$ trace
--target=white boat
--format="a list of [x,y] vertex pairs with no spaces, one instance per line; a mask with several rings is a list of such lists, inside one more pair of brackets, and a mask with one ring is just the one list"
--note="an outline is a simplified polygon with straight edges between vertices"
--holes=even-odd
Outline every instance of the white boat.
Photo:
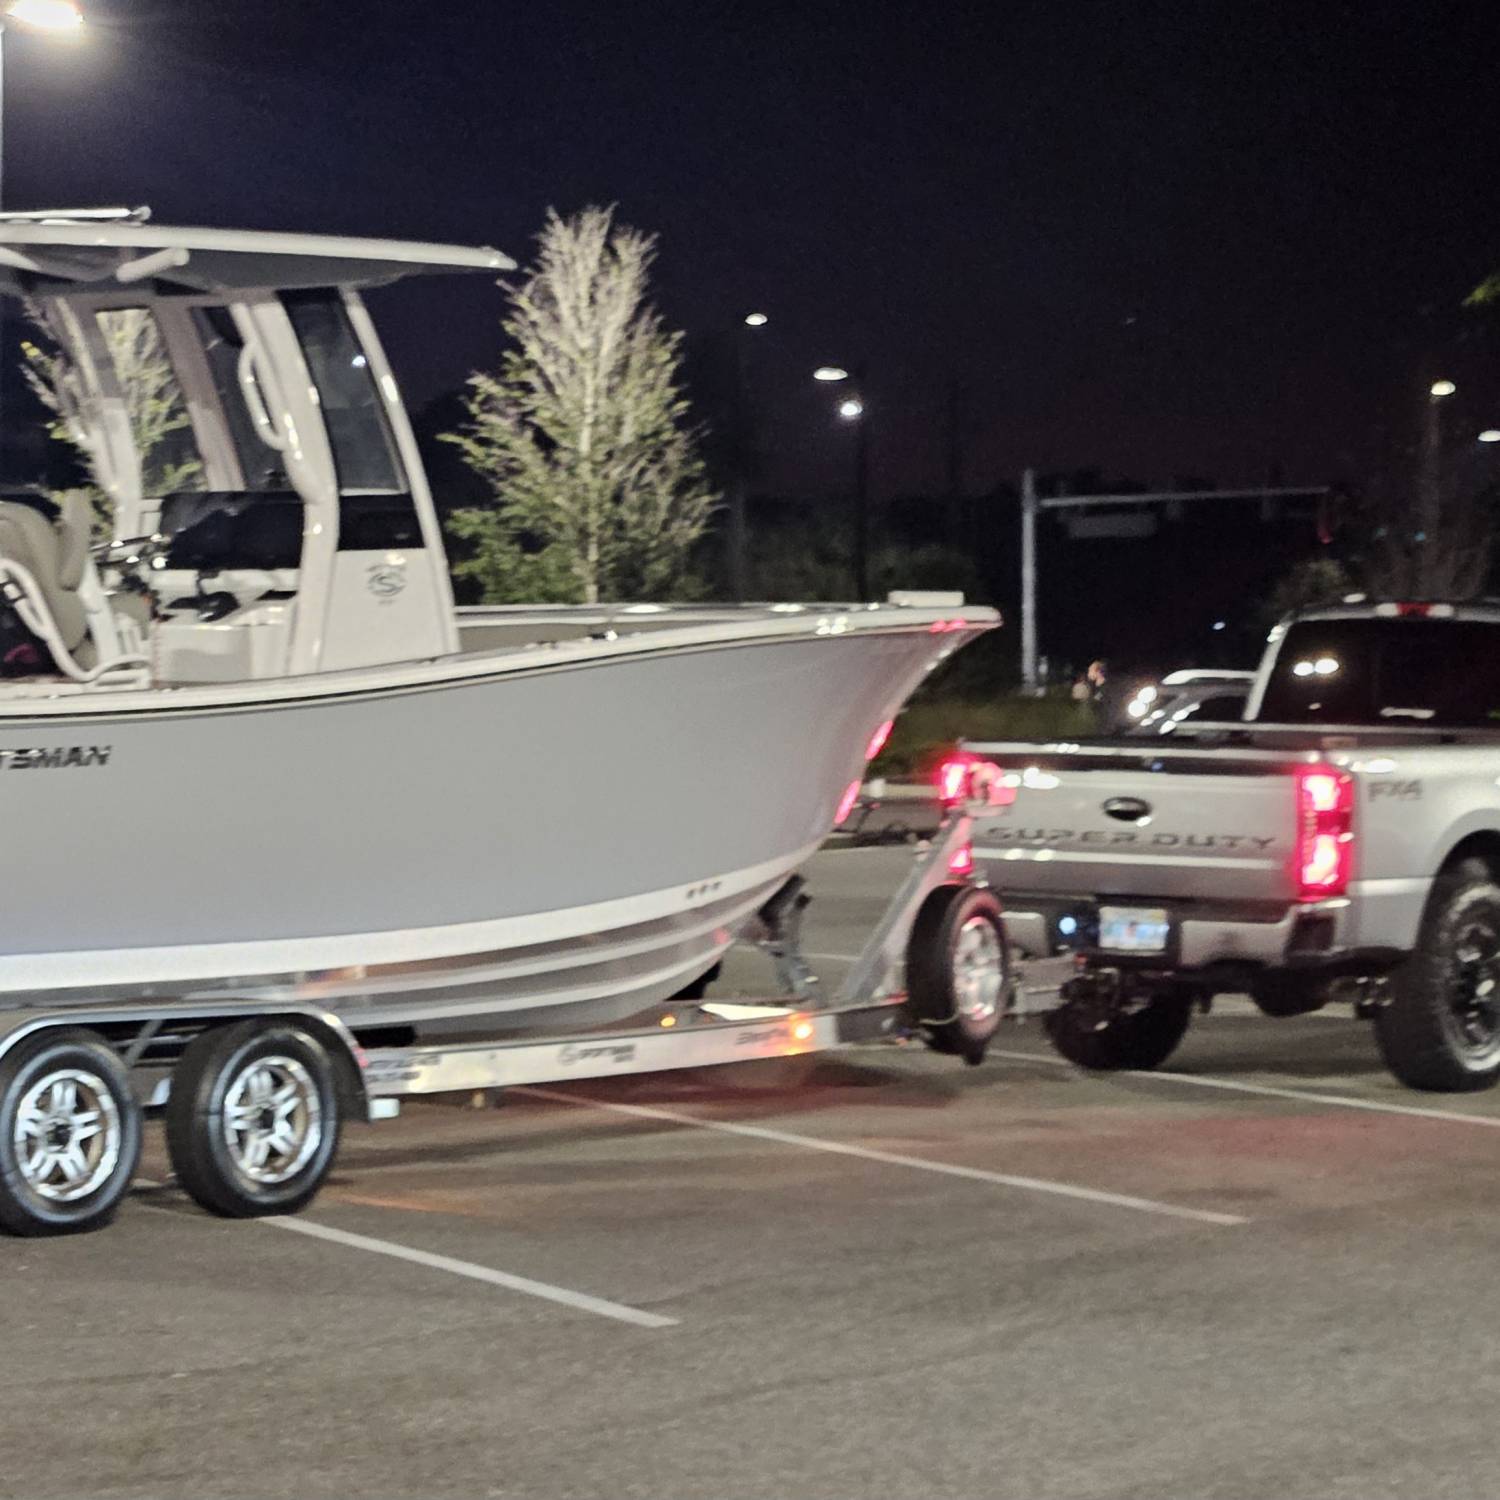
[[[8,609],[0,697],[0,818],[9,873],[0,954],[0,1009],[135,999],[318,1002],[364,1040],[481,1027],[598,1026],[699,987],[744,926],[818,846],[855,795],[868,757],[924,674],[997,618],[993,611],[917,595],[885,603],[455,609],[438,517],[401,399],[360,290],[425,272],[505,273],[513,263],[492,249],[156,226],[144,214],[0,216],[0,290],[35,306],[68,358],[67,415],[114,507],[114,546],[90,553],[86,504],[19,495],[0,500],[0,583]],[[159,494],[136,448],[110,347],[123,315],[146,318],[162,340],[189,423],[174,459],[191,482]]]

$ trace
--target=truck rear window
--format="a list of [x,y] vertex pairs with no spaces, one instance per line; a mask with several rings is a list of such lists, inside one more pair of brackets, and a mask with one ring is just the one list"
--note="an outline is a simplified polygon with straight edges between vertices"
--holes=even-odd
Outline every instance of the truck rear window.
[[1257,717],[1260,721],[1286,723],[1319,722],[1355,725],[1405,724],[1450,727],[1500,727],[1500,623],[1467,620],[1374,618],[1297,622],[1284,638]]

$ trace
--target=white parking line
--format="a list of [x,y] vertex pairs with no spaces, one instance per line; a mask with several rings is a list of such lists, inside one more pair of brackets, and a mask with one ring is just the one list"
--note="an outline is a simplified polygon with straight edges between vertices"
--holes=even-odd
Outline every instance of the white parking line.
[[[390,1242],[337,1229],[304,1219],[274,1216],[255,1221],[263,1226],[281,1229],[460,1276],[641,1327],[657,1329],[678,1325],[678,1320],[542,1282]],[[137,1176],[134,1186],[159,1191],[165,1184]]]
[[1006,1187],[1220,1226],[1239,1225],[1248,1222],[1243,1216],[1187,1207],[1065,1183],[950,1164],[758,1126],[706,1120],[672,1110],[594,1100],[539,1087],[526,1086],[512,1089],[511,1093],[534,1096],[579,1107],[649,1119],[765,1141]]
[[400,1260],[513,1291],[644,1328],[658,1329],[677,1325],[678,1320],[542,1282],[376,1238],[351,1233],[305,1219],[279,1216],[256,1221],[265,1225]]
[[[1114,1076],[1161,1081],[1199,1087],[1300,1101],[1495,1129],[1500,1129],[1500,1118],[1483,1116],[1419,1106],[1392,1104],[1352,1097],[1161,1070],[1119,1070]],[[1065,1068],[1086,1075],[1086,1070],[1076,1068],[1064,1058],[1042,1054],[989,1048],[986,1055]]]

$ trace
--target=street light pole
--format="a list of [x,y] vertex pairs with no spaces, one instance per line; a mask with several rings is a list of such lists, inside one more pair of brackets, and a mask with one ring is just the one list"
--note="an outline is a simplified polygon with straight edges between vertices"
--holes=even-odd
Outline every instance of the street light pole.
[[1421,549],[1418,571],[1418,592],[1425,598],[1435,592],[1433,570],[1442,507],[1442,401],[1456,392],[1456,385],[1450,380],[1439,380],[1431,384],[1425,416],[1418,488]]
[[[0,211],[4,205],[4,45],[7,22],[12,21],[34,30],[65,35],[76,34],[83,24],[83,17],[73,0],[10,0],[0,4]],[[3,472],[4,402],[4,384],[9,362],[6,357],[4,305],[0,301],[0,472]]]
[[770,320],[764,312],[750,312],[734,331],[734,358],[732,404],[732,467],[728,492],[727,561],[728,585],[731,598],[736,603],[744,602],[748,587],[747,545],[748,541],[747,508],[748,472],[755,456],[746,339],[746,331],[764,327]]
[[855,467],[854,580],[857,602],[867,602],[870,594],[868,569],[869,515],[869,449],[867,409],[861,404],[861,411],[851,419],[855,422]]
[[859,602],[867,602],[870,591],[868,571],[870,495],[869,486],[869,451],[868,412],[863,393],[866,388],[864,367],[846,369],[840,366],[824,365],[812,372],[814,380],[830,383],[851,381],[854,392],[839,403],[837,410],[840,418],[855,424],[854,458],[855,464],[853,499],[853,569],[855,593]]
[[74,0],[10,0],[0,4],[0,207],[3,207],[4,111],[4,38],[7,22],[13,21],[31,30],[64,36],[76,35],[84,23],[82,14]]
[[1037,497],[1034,469],[1026,468],[1022,480],[1021,574],[1022,606],[1021,664],[1024,690],[1034,692],[1037,686],[1037,632],[1036,609],[1037,575],[1036,562],[1036,531]]

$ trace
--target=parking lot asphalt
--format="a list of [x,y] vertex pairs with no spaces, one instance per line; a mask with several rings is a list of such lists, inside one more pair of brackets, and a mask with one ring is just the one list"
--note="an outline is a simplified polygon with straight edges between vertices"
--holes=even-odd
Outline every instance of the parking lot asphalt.
[[[1004,1032],[984,1066],[970,1069],[913,1045],[512,1094],[502,1100],[422,1102],[394,1122],[350,1129],[335,1178],[301,1218],[233,1223],[204,1216],[172,1188],[155,1129],[138,1186],[110,1230],[74,1239],[0,1242],[0,1494],[19,1496],[1061,1497],[1466,1496],[1500,1493],[1500,1350],[1489,1326],[1500,1225],[1500,1095],[1418,1096],[1385,1075],[1365,1026],[1340,1013],[1272,1023],[1233,1003],[1198,1023],[1163,1073],[1088,1077],[1056,1060],[1035,1022]],[[807,944],[831,978],[857,947],[910,856],[896,848],[819,855]],[[752,992],[765,981],[762,959],[747,953],[728,965],[722,989]]]

